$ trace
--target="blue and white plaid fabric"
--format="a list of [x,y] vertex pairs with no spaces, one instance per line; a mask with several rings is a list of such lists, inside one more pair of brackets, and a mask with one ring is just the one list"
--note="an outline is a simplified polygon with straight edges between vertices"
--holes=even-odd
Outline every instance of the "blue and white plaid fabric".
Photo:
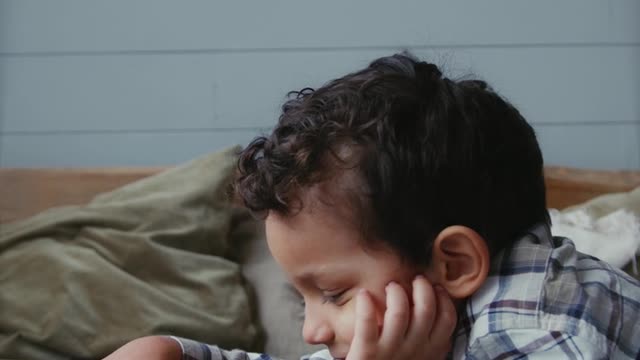
[[640,283],[621,271],[595,258],[577,252],[572,241],[566,238],[552,237],[547,226],[538,226],[493,261],[491,272],[485,284],[466,302],[466,310],[461,317],[454,341],[453,359],[635,359],[640,357]]
[[[450,358],[457,359],[640,359],[640,283],[621,271],[593,257],[578,253],[570,240],[565,238],[552,238],[548,227],[541,224],[492,261],[491,272],[484,285],[466,302],[465,311],[461,313]],[[276,360],[268,355],[225,350],[183,339],[177,339],[182,345],[185,360]],[[326,350],[301,358],[301,360],[330,360],[331,356]]]

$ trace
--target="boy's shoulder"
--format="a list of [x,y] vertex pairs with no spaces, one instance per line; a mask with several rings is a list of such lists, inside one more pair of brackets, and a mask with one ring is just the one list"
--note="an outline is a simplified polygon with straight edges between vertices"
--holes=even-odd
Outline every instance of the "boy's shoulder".
[[640,282],[608,264],[593,257],[577,252],[572,241],[566,238],[552,237],[547,226],[542,225],[534,228],[493,260],[491,272],[485,283],[466,303],[465,312],[461,314],[460,326],[456,334],[454,353],[470,355],[474,358],[495,358],[506,353],[525,354],[543,351],[548,355],[566,356],[575,355],[579,358],[636,358],[640,351]]

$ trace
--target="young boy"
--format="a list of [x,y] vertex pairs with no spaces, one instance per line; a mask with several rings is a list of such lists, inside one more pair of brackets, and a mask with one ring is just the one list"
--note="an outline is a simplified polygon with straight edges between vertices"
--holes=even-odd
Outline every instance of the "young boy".
[[[454,81],[443,77],[435,65],[419,61],[405,53],[375,60],[369,67],[331,82],[315,91],[305,88],[285,104],[279,122],[270,136],[257,138],[240,154],[236,193],[250,211],[265,216],[268,245],[273,255],[305,300],[304,338],[309,343],[326,345],[330,354],[320,353],[311,359],[440,359],[444,357],[482,359],[544,358],[555,359],[635,359],[640,357],[640,283],[595,258],[578,253],[569,239],[551,237],[545,199],[542,156],[533,130],[515,108],[479,80]],[[166,358],[247,358],[255,356],[241,352],[230,353],[182,339],[154,337],[134,341],[113,354],[113,358],[135,356]]]

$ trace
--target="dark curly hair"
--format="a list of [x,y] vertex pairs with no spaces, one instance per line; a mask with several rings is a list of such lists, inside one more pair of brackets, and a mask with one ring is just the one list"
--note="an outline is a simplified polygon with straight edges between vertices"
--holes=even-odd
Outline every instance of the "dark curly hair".
[[375,60],[366,68],[330,82],[315,91],[309,88],[290,93],[290,99],[283,105],[278,124],[270,135],[256,138],[241,152],[234,187],[237,195],[248,209],[258,214],[274,211],[286,215],[293,215],[302,208],[301,194],[312,186],[334,179],[346,171],[353,171],[359,181],[341,194],[325,195],[348,199],[355,218],[359,220],[365,240],[374,243],[381,240],[415,265],[428,265],[433,239],[447,226],[462,225],[472,228],[484,237],[492,254],[509,246],[515,237],[537,223],[550,223],[546,207],[542,156],[533,129],[515,108],[492,90],[485,82],[477,80],[455,81],[444,77],[436,65],[419,61],[410,54],[403,53]]

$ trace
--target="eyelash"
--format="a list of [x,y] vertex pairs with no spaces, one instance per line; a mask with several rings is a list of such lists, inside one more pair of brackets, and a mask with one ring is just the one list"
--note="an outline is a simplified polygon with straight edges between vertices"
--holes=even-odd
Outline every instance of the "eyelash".
[[323,304],[329,303],[334,304],[335,304],[340,301],[340,299],[346,292],[346,290],[344,290],[334,294],[324,295],[322,295],[322,300]]

